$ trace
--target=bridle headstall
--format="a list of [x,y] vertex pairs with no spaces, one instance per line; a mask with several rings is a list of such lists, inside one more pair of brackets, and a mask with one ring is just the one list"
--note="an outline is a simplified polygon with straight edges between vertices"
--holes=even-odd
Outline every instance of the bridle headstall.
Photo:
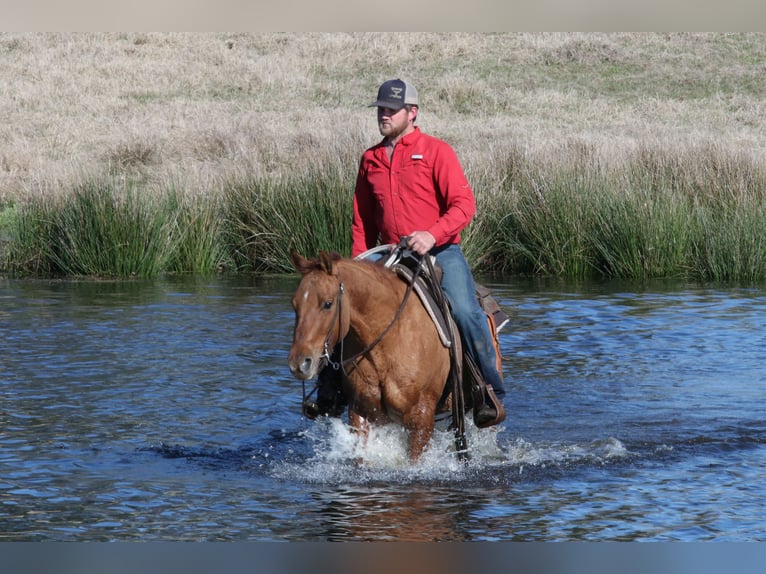
[[[414,288],[415,283],[422,268],[424,257],[420,257],[412,278],[409,283],[403,299],[391,321],[381,333],[362,350],[347,358],[343,359],[345,335],[342,335],[342,302],[346,287],[338,273],[339,288],[338,292],[335,317],[324,342],[323,353],[320,357],[326,359],[329,366],[336,370],[341,370],[343,374],[347,375],[346,366],[373,349],[385,336],[399,319]],[[331,345],[336,323],[338,332],[339,358],[337,362],[331,359]]]

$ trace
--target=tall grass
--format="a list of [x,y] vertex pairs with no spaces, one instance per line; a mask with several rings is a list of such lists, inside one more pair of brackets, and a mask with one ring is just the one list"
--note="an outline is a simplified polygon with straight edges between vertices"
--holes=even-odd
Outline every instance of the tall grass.
[[[152,276],[165,269],[173,254],[173,235],[176,229],[171,195],[155,198],[139,198],[134,189],[119,190],[109,183],[90,182],[76,189],[72,194],[54,202],[45,203],[25,212],[25,219],[31,223],[21,243],[40,250],[40,254],[36,259],[43,269],[67,275],[91,275]],[[30,220],[35,217],[40,217],[36,225]],[[36,231],[36,236],[30,236],[28,230]]]
[[205,273],[226,266],[218,234],[222,222],[207,198],[201,205],[184,198],[172,187],[163,194],[143,194],[129,183],[120,185],[117,181],[99,180],[85,182],[69,194],[53,197],[42,197],[17,209],[18,213],[6,227],[9,239],[4,264],[8,271],[20,274],[25,273],[86,276],[151,276],[174,271]]
[[224,191],[227,207],[228,247],[237,268],[258,271],[288,272],[292,270],[289,255],[292,246],[305,255],[314,255],[320,250],[348,253],[350,249],[353,188],[355,173],[350,164],[331,163],[325,166],[315,166],[304,173],[295,174],[283,179],[269,180],[252,178],[245,181],[228,184]]
[[751,159],[734,156],[721,149],[706,147],[686,151],[681,157],[668,150],[640,149],[622,165],[605,169],[585,163],[572,166],[562,161],[559,169],[549,172],[529,166],[515,170],[516,177],[503,179],[501,196],[516,198],[499,206],[504,214],[499,220],[495,212],[482,224],[486,231],[495,233],[489,257],[494,267],[510,272],[578,277],[689,277],[704,280],[758,280],[766,278],[766,255],[762,250],[766,236],[766,171]]
[[[712,145],[687,149],[681,154],[660,145],[641,147],[618,164],[607,163],[593,150],[576,142],[563,146],[556,157],[537,158],[518,146],[495,156],[492,168],[476,175],[477,216],[464,234],[464,251],[475,269],[491,272],[550,275],[578,278],[597,277],[645,278],[662,277],[752,281],[766,279],[766,171],[763,164]],[[340,158],[334,153],[303,172],[284,177],[250,176],[223,182],[220,195],[189,197],[170,185],[163,192],[144,197],[129,184],[89,182],[54,200],[40,198],[3,219],[8,244],[5,267],[7,271],[85,275],[153,275],[170,272],[212,273],[220,270],[290,272],[289,253],[291,246],[310,256],[322,249],[349,253],[353,182],[357,165],[350,154]]]
[[166,210],[166,217],[174,222],[174,231],[172,235],[173,244],[170,248],[171,257],[162,272],[208,274],[233,269],[235,264],[225,241],[227,230],[224,208],[220,196],[195,196],[182,193],[175,188],[171,188],[167,199]]
[[192,197],[182,194],[171,184],[161,193],[143,194],[130,183],[119,184],[118,180],[85,182],[70,193],[52,197],[44,196],[7,210],[0,224],[5,237],[0,270],[16,274],[32,274],[110,276],[152,276],[164,273],[210,273],[224,271],[288,272],[292,270],[289,253],[292,246],[308,256],[324,250],[346,253],[350,251],[350,231],[354,173],[348,164],[316,167],[304,173],[277,179],[251,177],[223,182],[221,194]]

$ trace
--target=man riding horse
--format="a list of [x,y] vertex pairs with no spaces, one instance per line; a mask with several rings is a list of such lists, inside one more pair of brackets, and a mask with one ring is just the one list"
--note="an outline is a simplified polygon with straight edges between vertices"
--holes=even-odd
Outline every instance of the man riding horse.
[[[488,393],[493,393],[501,402],[505,393],[502,376],[498,368],[496,350],[487,316],[477,300],[475,281],[460,247],[461,233],[475,214],[475,198],[455,152],[448,143],[421,132],[415,124],[419,109],[418,93],[411,84],[400,79],[385,81],[380,87],[377,99],[369,106],[377,108],[378,127],[383,139],[362,154],[355,187],[352,232],[352,258],[359,255],[379,244],[396,244],[405,236],[407,248],[421,256],[432,255],[442,270],[441,286],[459,330],[464,349],[477,366]],[[340,417],[346,404],[336,371],[326,367],[319,375],[317,401],[304,401],[304,413],[311,418],[324,414]],[[475,406],[474,419],[492,422],[502,420],[492,400]]]

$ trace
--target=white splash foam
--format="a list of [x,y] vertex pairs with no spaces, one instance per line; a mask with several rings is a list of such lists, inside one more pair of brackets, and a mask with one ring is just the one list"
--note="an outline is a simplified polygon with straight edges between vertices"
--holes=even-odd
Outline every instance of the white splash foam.
[[479,429],[467,423],[467,436],[470,458],[467,464],[460,461],[456,455],[454,433],[448,429],[437,428],[429,445],[417,463],[409,462],[406,431],[398,424],[372,428],[364,444],[346,423],[336,418],[324,418],[319,420],[307,430],[305,437],[313,443],[313,456],[302,463],[277,465],[272,469],[274,476],[323,483],[341,480],[348,482],[364,482],[376,480],[395,480],[404,482],[414,480],[460,480],[473,469],[484,467],[490,464],[502,464],[506,456],[496,440],[502,428]]
[[407,452],[407,432],[399,425],[390,425],[372,428],[365,444],[342,419],[323,417],[305,431],[305,436],[313,445],[313,456],[303,462],[275,464],[271,470],[274,477],[316,483],[328,483],[341,482],[364,483],[378,480],[404,482],[425,480],[458,481],[477,475],[478,471],[494,468],[531,466],[540,468],[576,463],[602,463],[625,457],[630,454],[620,440],[611,437],[584,444],[541,443],[534,444],[519,437],[502,445],[498,440],[505,427],[478,429],[467,419],[466,432],[470,458],[467,462],[460,461],[456,455],[453,431],[438,427],[427,449],[416,464],[410,463]]
[[631,454],[621,441],[613,437],[605,439],[592,441],[586,444],[580,444],[546,443],[534,444],[519,438],[507,446],[508,462],[519,465],[530,465],[542,467],[553,465],[559,465],[591,461],[600,462],[610,461],[626,457]]

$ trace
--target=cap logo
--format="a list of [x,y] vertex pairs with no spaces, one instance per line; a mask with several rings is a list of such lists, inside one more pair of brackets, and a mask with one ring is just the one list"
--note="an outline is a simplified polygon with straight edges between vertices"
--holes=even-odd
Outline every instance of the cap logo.
[[418,97],[416,89],[406,82],[400,79],[395,79],[384,82],[379,88],[376,101],[370,104],[371,107],[387,107],[393,109],[399,109],[403,106],[409,105],[418,106]]

